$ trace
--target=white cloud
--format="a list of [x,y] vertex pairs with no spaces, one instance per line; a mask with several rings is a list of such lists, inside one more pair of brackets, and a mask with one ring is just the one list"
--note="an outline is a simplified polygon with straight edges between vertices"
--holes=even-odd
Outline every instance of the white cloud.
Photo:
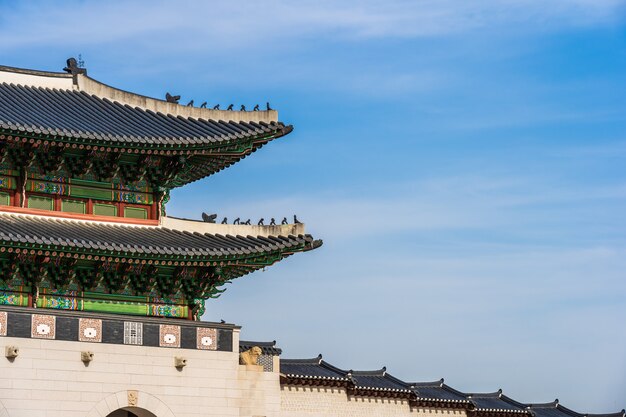
[[[75,44],[114,43],[123,40],[136,41],[139,37],[155,46],[185,50],[209,47],[214,50],[272,48],[277,42],[287,43],[295,39],[338,38],[356,39],[386,37],[428,37],[463,33],[469,31],[494,27],[514,31],[540,31],[569,26],[605,24],[618,19],[625,3],[617,0],[553,0],[549,1],[531,0],[454,1],[448,0],[394,1],[381,2],[372,0],[342,2],[326,1],[270,1],[266,2],[190,1],[166,2],[162,1],[88,2],[48,3],[39,1],[2,6],[0,34],[3,41],[2,49],[28,45],[67,43]],[[29,27],[28,31],[20,30],[26,20]]]

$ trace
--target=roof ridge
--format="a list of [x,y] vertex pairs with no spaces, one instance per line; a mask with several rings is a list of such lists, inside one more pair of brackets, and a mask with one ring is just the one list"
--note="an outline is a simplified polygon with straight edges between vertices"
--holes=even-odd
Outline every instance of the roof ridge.
[[352,375],[357,376],[385,376],[386,374],[386,368],[384,365],[381,369],[375,370],[351,370],[349,371]]
[[494,392],[482,393],[470,393],[464,394],[469,398],[498,398],[500,397],[502,393],[502,389],[498,390]]
[[443,387],[444,383],[444,377],[440,379],[435,381],[419,382],[411,382],[410,385],[412,385],[416,387]]
[[555,400],[551,402],[541,403],[530,403],[526,404],[528,408],[555,408],[559,405],[559,401],[560,400],[556,399]]
[[37,70],[33,69],[13,67],[11,66],[0,65],[0,72],[8,72],[24,74],[30,75],[45,76],[64,78],[72,78],[72,75],[66,72],[62,71],[58,72],[52,71]]
[[319,354],[317,357],[313,358],[304,358],[288,359],[282,358],[280,359],[281,363],[290,364],[315,364],[319,365],[323,362],[322,359],[322,354]]
[[277,342],[276,341],[276,340],[268,342],[249,341],[245,340],[240,340],[239,343],[241,345],[255,345],[269,347],[275,347]]

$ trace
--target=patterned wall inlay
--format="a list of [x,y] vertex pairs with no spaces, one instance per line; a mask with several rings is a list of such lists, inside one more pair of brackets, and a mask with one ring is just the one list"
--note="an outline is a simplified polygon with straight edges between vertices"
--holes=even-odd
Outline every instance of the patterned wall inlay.
[[79,318],[79,332],[78,336],[80,341],[87,342],[98,342],[98,343],[102,341],[102,321],[98,319]]
[[160,331],[159,346],[164,347],[180,347],[180,326],[170,325],[160,325]]
[[259,356],[258,360],[258,364],[262,366],[265,373],[266,372],[273,372],[273,355],[263,354]]
[[143,344],[143,323],[137,322],[124,322],[124,344],[141,345]]
[[7,313],[5,312],[0,312],[0,336],[6,336],[7,334]]
[[56,327],[56,317],[54,316],[48,315],[32,314],[31,331],[31,338],[55,339]]
[[219,328],[209,327],[215,323],[177,321],[165,319],[160,323],[150,317],[144,321],[141,317],[127,319],[133,321],[124,321],[124,318],[109,315],[80,317],[79,312],[71,314],[60,314],[55,310],[40,308],[36,310],[0,306],[0,336],[24,338],[51,339],[55,340],[155,347],[232,352],[233,328]]
[[217,350],[217,333],[216,329],[204,328],[197,328],[197,349],[206,350]]

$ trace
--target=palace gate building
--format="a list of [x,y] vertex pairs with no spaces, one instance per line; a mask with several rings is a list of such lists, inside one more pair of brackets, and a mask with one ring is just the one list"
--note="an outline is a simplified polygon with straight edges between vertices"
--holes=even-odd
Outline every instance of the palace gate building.
[[[306,234],[304,225],[296,221],[226,222],[205,214],[203,222],[166,216],[170,191],[229,167],[270,142],[288,135],[293,128],[279,121],[275,109],[223,110],[177,104],[179,99],[168,94],[163,101],[115,89],[92,79],[72,58],[62,73],[0,67],[0,350],[0,417],[155,417],[244,416],[250,417],[377,416],[429,416],[441,414],[457,417],[585,417],[554,402],[542,404],[522,404],[498,392],[482,394],[461,393],[441,381],[410,383],[394,378],[386,370],[366,371],[343,370],[324,361],[321,356],[310,359],[283,359],[276,343],[239,341],[239,325],[200,321],[206,300],[220,295],[228,282],[297,253],[315,249],[323,243]],[[604,417],[626,417],[624,411]]]

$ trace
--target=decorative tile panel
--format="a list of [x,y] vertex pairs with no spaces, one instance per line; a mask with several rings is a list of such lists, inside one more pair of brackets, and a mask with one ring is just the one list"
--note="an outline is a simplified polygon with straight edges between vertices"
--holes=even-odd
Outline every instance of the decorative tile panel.
[[7,313],[5,312],[0,312],[0,336],[6,336],[7,334]]
[[33,314],[31,324],[31,337],[35,338],[48,339],[55,339],[56,325],[56,316],[47,315]]
[[143,345],[143,323],[137,322],[124,322],[124,344],[139,345]]
[[263,354],[259,356],[258,360],[258,364],[262,366],[265,373],[266,372],[273,372],[273,355]]
[[170,325],[160,325],[160,331],[159,346],[164,347],[171,347],[180,348],[180,326]]
[[[176,325],[171,319],[164,319],[159,323],[151,317],[144,322],[141,318],[125,320],[112,315],[96,316],[92,314],[86,317],[78,317],[79,311],[73,314],[61,313],[57,310],[33,309],[19,309],[0,305],[0,338],[4,336],[22,338],[50,339],[68,341],[99,343],[199,350],[205,350],[209,355],[211,351],[232,352],[233,329],[222,326],[218,328],[210,327],[213,323],[176,321]],[[269,369],[269,358],[264,368]]]
[[102,321],[99,319],[79,318],[79,333],[78,335],[79,341],[88,342],[96,342],[100,343],[102,340]]
[[206,328],[197,328],[196,333],[197,331],[197,349],[206,350],[217,350],[217,333],[216,329]]

